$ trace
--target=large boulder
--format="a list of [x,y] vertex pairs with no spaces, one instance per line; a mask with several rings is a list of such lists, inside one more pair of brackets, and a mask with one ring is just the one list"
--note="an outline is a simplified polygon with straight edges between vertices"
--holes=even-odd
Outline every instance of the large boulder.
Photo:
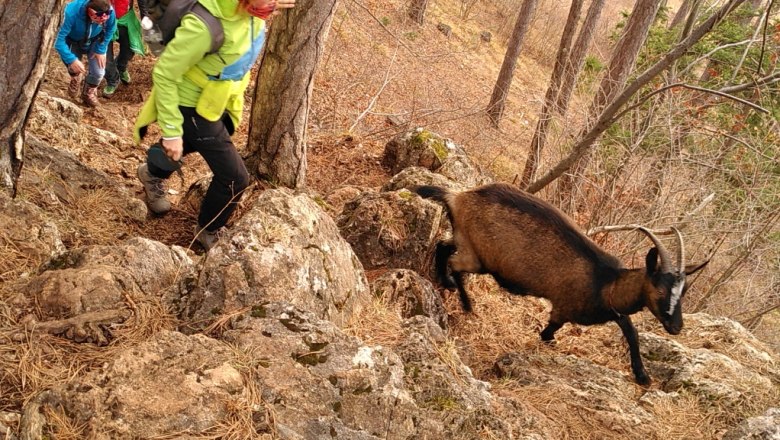
[[[501,438],[509,438],[511,429],[491,413],[492,400],[487,384],[474,379],[470,371],[447,346],[441,330],[431,319],[419,316],[405,323],[403,340],[398,352],[386,347],[365,345],[357,338],[348,336],[331,323],[319,320],[311,314],[286,304],[271,303],[257,305],[243,315],[233,317],[222,338],[245,353],[251,354],[258,366],[254,371],[254,382],[260,386],[263,400],[272,406],[276,430],[282,439],[305,439],[336,438],[349,440],[389,438],[394,439],[474,439],[488,426]],[[522,414],[513,413],[512,418]]]
[[386,145],[381,163],[395,175],[405,168],[415,166],[422,167],[438,173],[469,188],[481,185],[493,181],[490,177],[484,174],[480,167],[467,155],[464,149],[453,142],[427,130],[421,128],[417,128],[398,135]]
[[[59,402],[73,425],[82,427],[83,438],[101,440],[173,437],[185,433],[189,436],[203,435],[226,423],[237,407],[246,397],[246,388],[234,350],[225,344],[201,334],[189,336],[174,331],[161,331],[148,340],[118,351],[104,368],[74,377],[70,382],[53,390],[49,402]],[[48,424],[56,426],[57,419],[49,419]]]
[[24,320],[28,329],[35,329],[57,334],[63,334],[78,341],[87,341],[105,344],[110,340],[106,327],[114,323],[124,321],[141,303],[161,303],[171,309],[194,276],[194,265],[184,250],[176,246],[170,247],[158,242],[142,238],[134,238],[114,246],[92,246],[73,250],[62,254],[45,265],[44,271],[21,286],[13,301],[18,310],[29,312]]
[[11,277],[5,278],[6,274],[29,275],[42,263],[65,250],[57,226],[49,219],[44,211],[31,203],[21,200],[8,198],[4,194],[0,194],[0,247],[4,255],[0,260],[0,284],[11,281]]
[[314,313],[320,318],[328,319],[339,325],[345,325],[370,299],[368,285],[360,262],[347,242],[341,237],[334,221],[315,201],[305,194],[283,189],[265,191],[251,201],[252,205],[208,253],[193,291],[183,301],[180,317],[194,330],[206,327],[221,315],[235,312],[262,302],[273,301],[286,301]]
[[441,208],[420,198],[409,191],[402,190],[392,192],[366,193],[347,203],[337,221],[342,235],[350,243],[366,269],[387,268],[402,268],[420,270],[430,265],[430,245],[440,227],[442,212]]

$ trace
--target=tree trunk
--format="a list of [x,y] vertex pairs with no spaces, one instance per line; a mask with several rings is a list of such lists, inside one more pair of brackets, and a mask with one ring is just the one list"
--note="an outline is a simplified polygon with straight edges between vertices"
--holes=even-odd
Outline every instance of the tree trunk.
[[561,87],[556,106],[557,111],[561,114],[565,114],[578,77],[582,69],[587,52],[595,35],[595,30],[600,18],[606,0],[594,0],[591,4],[577,39],[572,49],[571,61],[569,67],[566,71]]
[[48,59],[61,19],[62,0],[1,0],[0,5],[0,77],[0,191],[15,197],[17,181],[23,164],[24,142],[24,132],[29,113],[45,72]]
[[543,105],[529,150],[528,156],[520,183],[521,188],[525,188],[531,181],[538,167],[538,162],[545,144],[550,122],[553,116],[558,95],[565,72],[570,64],[571,46],[582,8],[583,0],[573,0],[562,35],[554,67],[548,87]]
[[530,26],[531,20],[537,4],[537,0],[525,0],[520,11],[511,37],[509,41],[505,57],[488,106],[487,111],[492,124],[497,128],[504,112],[506,100],[511,86],[516,65],[521,49],[524,38]]
[[428,0],[411,0],[410,6],[408,12],[409,17],[413,19],[417,24],[422,25],[424,24],[424,18],[428,3]]
[[247,146],[250,155],[247,159],[248,169],[260,178],[291,188],[299,188],[305,184],[307,163],[306,158],[306,130],[315,70],[319,62],[336,7],[336,0],[299,0],[295,8],[289,9],[273,19],[272,29],[269,33],[256,81]]
[[637,92],[659,74],[668,68],[706,34],[710,31],[745,0],[729,0],[725,5],[692,31],[690,36],[675,47],[656,63],[643,72],[632,82],[625,87],[612,101],[608,103],[595,121],[574,146],[571,153],[557,164],[543,176],[529,186],[527,191],[534,194],[566,172],[576,161],[590,150],[598,138],[617,120],[622,116],[617,113]]
[[[589,121],[594,121],[607,105],[623,88],[629,76],[633,69],[640,50],[643,45],[658,11],[661,0],[638,0],[629,18],[625,29],[613,52],[606,75],[603,78],[589,110]],[[572,199],[572,191],[578,178],[585,170],[588,164],[590,155],[586,153],[577,162],[574,173],[564,175],[559,183],[557,194],[557,200],[562,203]],[[592,126],[590,122],[585,130],[590,130]]]
[[684,0],[680,7],[677,11],[670,24],[669,25],[669,30],[680,25],[684,22],[689,15],[689,11],[693,2],[699,0]]

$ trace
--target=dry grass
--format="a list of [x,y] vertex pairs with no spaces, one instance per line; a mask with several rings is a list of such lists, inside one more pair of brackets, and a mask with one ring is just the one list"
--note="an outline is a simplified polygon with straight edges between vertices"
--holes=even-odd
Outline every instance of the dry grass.
[[[378,163],[387,140],[412,126],[425,126],[465,146],[472,157],[500,180],[511,181],[521,168],[546,88],[556,40],[567,11],[555,0],[542,1],[516,72],[504,122],[498,130],[490,127],[482,111],[487,103],[504,54],[504,41],[513,27],[517,1],[483,3],[484,9],[465,20],[458,16],[458,1],[431,2],[427,25],[418,28],[406,18],[404,0],[340,3],[315,83],[308,136],[308,187],[325,194],[343,185],[381,186],[390,176]],[[524,401],[546,415],[556,438],[625,438],[591,415],[591,410],[573,402],[563,389],[519,386],[511,381],[496,380],[492,368],[497,357],[507,352],[555,350],[557,354],[571,354],[624,373],[631,380],[626,346],[616,325],[585,327],[567,325],[558,332],[555,348],[540,345],[538,333],[546,323],[549,304],[538,299],[511,297],[486,277],[472,277],[469,286],[474,298],[475,314],[462,314],[456,293],[444,297],[451,324],[450,339],[439,354],[446,363],[456,353],[480,379],[493,382],[493,391]],[[163,329],[177,329],[176,319],[160,304],[141,303],[132,305],[133,317],[113,331],[115,339],[106,347],[77,344],[50,335],[31,335],[22,343],[12,341],[18,312],[10,305],[8,283],[0,289],[0,411],[18,411],[40,391],[56,387],[103,365],[121,352]],[[197,214],[192,207],[179,206],[163,218],[150,218],[141,226],[129,220],[114,194],[101,189],[69,196],[70,203],[52,203],[47,186],[68,187],[48,171],[25,166],[24,173],[43,185],[21,185],[21,197],[45,208],[69,248],[98,244],[111,244],[123,238],[138,235],[189,248]],[[774,389],[735,409],[703,404],[691,395],[659,401],[646,409],[656,416],[653,439],[714,438],[739,420],[779,401]],[[248,386],[245,395],[225,403],[229,413],[223,422],[198,438],[275,438],[273,410],[263,402],[253,379],[262,354],[234,350],[233,362]],[[136,59],[130,64],[133,86],[123,87],[99,109],[85,111],[83,123],[99,127],[129,140],[133,120],[151,85],[152,59]],[[134,166],[143,159],[144,147],[95,151],[90,139],[77,132],[62,145],[94,168],[106,171],[141,197]],[[378,297],[344,329],[367,344],[394,347],[402,337],[402,321],[394,306]],[[5,243],[0,250],[0,280],[12,280],[35,269],[41,262]],[[56,438],[83,438],[84,426],[75,426],[60,410],[50,408],[46,414]],[[44,89],[51,95],[65,98],[66,76],[59,60],[53,59]],[[171,187],[181,193],[208,170],[201,159],[188,157],[183,182],[171,179]],[[609,2],[603,16],[611,18],[598,35],[599,47],[606,47],[605,41],[620,9],[626,9],[630,1]],[[567,145],[569,132],[583,114],[576,109],[551,138],[550,145]],[[660,331],[660,326],[647,314],[634,319],[640,331]],[[44,141],[65,142],[64,135],[31,126]],[[438,20],[453,26],[453,38],[447,39],[434,28]],[[637,188],[626,186],[620,196],[621,203],[635,199]],[[233,141],[240,146],[246,141],[247,122],[239,127]],[[732,346],[721,348],[741,362],[751,363]],[[493,31],[494,41],[485,44],[478,39],[481,30]],[[705,346],[705,342],[679,337],[687,346]],[[628,247],[617,249],[621,255],[637,255]],[[117,169],[117,154],[130,162]],[[382,89],[370,112],[357,121]],[[618,247],[619,240],[609,236],[608,247]],[[387,122],[389,115],[401,121],[401,126]],[[563,153],[551,150],[548,161]],[[644,182],[644,174],[637,172],[636,182]],[[585,225],[592,218],[575,219]],[[159,439],[182,437],[174,433]],[[598,194],[606,199],[616,193]],[[487,431],[483,438],[497,438]],[[609,54],[598,53],[603,61]],[[391,81],[382,88],[386,76]]]

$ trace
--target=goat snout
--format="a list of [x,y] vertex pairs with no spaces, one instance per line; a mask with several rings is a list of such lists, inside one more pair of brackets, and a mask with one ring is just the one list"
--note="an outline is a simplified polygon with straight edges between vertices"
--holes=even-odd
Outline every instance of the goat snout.
[[663,321],[663,325],[665,329],[669,334],[674,335],[678,335],[681,331],[683,327],[683,325],[681,322]]

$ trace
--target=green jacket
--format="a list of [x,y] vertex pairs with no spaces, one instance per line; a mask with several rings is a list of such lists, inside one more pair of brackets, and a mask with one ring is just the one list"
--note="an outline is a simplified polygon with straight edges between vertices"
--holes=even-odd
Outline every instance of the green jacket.
[[[179,106],[198,108],[205,82],[228,83],[226,87],[215,87],[216,93],[224,96],[210,97],[223,101],[224,109],[230,115],[235,127],[239,126],[244,102],[243,96],[251,75],[247,72],[238,80],[214,80],[225,68],[237,62],[254,48],[253,44],[264,32],[264,21],[251,16],[238,6],[238,0],[198,0],[223,24],[224,42],[218,53],[204,56],[210,49],[211,37],[207,26],[193,14],[187,14],[183,17],[174,37],[167,45],[153,69],[153,88],[138,117],[135,127],[135,141],[140,144],[140,130],[155,121],[159,124],[163,137],[177,137],[183,134],[182,126],[183,120]],[[207,119],[213,120],[199,111]]]

